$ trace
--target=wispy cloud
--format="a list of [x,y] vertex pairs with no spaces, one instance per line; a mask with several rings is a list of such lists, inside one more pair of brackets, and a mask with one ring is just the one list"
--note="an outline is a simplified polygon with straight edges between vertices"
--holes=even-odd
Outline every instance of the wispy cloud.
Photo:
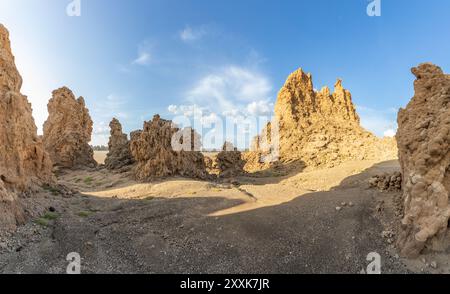
[[[269,80],[265,75],[258,71],[233,65],[229,65],[218,71],[210,73],[201,78],[186,94],[187,100],[192,104],[201,105],[206,107],[212,111],[223,114],[232,112],[238,109],[246,109],[248,104],[257,103],[254,105],[260,105],[269,100],[271,95],[272,86]],[[254,106],[249,109],[255,109]]]
[[140,53],[139,51],[138,57],[134,60],[133,60],[132,64],[146,66],[144,65],[149,65],[151,61],[151,56],[149,52],[145,51],[141,51]]
[[[233,65],[228,65],[210,72],[199,78],[184,94],[185,98],[182,105],[170,105],[167,110],[174,115],[181,115],[189,117],[205,139],[204,143],[207,148],[220,148],[226,138],[240,148],[248,148],[252,137],[258,134],[258,123],[262,126],[268,121],[273,111],[273,104],[271,100],[273,86],[269,79],[260,71],[252,67],[245,67]],[[236,135],[234,127],[230,127],[229,123],[242,127],[238,132],[245,133],[244,137]],[[218,128],[220,131],[213,143],[208,140]]]
[[179,32],[179,37],[182,41],[187,42],[192,42],[198,40],[202,38],[206,35],[208,30],[207,30],[206,26],[203,26],[194,28],[190,26],[186,26],[183,30]]

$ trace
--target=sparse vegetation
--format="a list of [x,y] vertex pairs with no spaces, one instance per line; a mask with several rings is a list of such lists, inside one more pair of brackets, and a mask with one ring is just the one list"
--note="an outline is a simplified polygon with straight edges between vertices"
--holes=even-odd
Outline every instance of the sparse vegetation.
[[39,218],[35,220],[35,223],[41,226],[46,227],[48,226],[49,221],[47,219],[43,218]]
[[55,212],[48,212],[44,214],[43,218],[49,220],[54,220],[58,218],[59,216],[59,214]]
[[57,195],[60,194],[60,190],[57,188],[51,186],[47,184],[45,184],[45,185],[41,187],[46,191],[47,191],[53,194],[53,195]]
[[94,213],[91,211],[81,211],[76,214],[80,217],[84,218],[88,217],[92,214]]
[[87,185],[91,185],[94,179],[91,177],[87,177],[84,179],[84,183]]
[[46,227],[48,226],[50,222],[56,220],[59,216],[59,214],[55,212],[46,212],[43,216],[36,219],[35,222],[37,224],[41,226]]

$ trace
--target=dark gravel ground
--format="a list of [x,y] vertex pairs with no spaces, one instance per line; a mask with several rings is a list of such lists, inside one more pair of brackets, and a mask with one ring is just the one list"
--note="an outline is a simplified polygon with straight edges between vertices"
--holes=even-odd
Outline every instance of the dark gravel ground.
[[[380,197],[392,197],[361,186],[365,175],[358,175],[329,192],[318,192],[301,196],[288,203],[217,217],[207,216],[211,213],[240,204],[240,200],[217,198],[193,197],[172,199],[132,200],[107,199],[77,194],[57,208],[58,218],[49,222],[47,227],[30,223],[20,229],[0,250],[0,273],[65,273],[67,265],[66,257],[69,252],[78,252],[82,258],[82,273],[290,273],[360,273],[370,263],[365,259],[370,252],[377,252],[382,256],[382,273],[408,273],[403,263],[381,235],[385,228],[375,211]],[[345,206],[339,211],[335,210],[342,202],[353,203],[353,207]]]

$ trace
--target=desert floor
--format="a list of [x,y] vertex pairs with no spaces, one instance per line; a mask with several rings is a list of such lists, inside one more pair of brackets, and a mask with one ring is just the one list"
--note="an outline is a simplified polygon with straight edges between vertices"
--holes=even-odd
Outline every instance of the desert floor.
[[[401,192],[383,192],[368,188],[368,179],[373,175],[399,170],[398,161],[381,162],[361,161],[347,163],[331,169],[292,171],[287,175],[266,177],[262,174],[239,177],[227,182],[209,182],[175,178],[149,183],[136,183],[130,173],[113,173],[101,168],[90,170],[60,172],[58,182],[74,191],[70,193],[62,189],[53,188],[39,194],[38,203],[45,208],[52,206],[56,213],[33,219],[13,235],[0,236],[0,273],[65,273],[67,265],[66,257],[69,252],[77,252],[82,256],[82,273],[362,273],[369,263],[366,259],[369,253],[376,252],[382,256],[382,273],[408,273],[413,272],[450,273],[449,252],[438,254],[427,253],[418,260],[404,260],[396,254],[393,243],[399,220],[396,214]],[[438,263],[436,269],[429,264]]]
[[104,164],[105,162],[106,156],[108,152],[109,151],[95,151],[94,154],[94,159],[100,164]]

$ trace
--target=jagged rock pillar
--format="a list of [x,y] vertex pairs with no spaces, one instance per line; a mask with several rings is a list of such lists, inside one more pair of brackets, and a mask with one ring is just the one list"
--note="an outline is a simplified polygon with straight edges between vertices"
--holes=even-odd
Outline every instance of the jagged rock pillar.
[[72,168],[95,167],[97,164],[93,156],[93,151],[90,144],[93,127],[93,123],[88,110],[85,105],[84,97],[76,99],[71,90],[66,87],[61,88],[53,91],[53,95],[48,104],[48,108],[49,116],[44,125],[44,134],[43,139],[45,148],[56,166],[67,168]]
[[122,133],[122,126],[118,120],[115,118],[109,123],[110,129],[110,136],[108,145],[109,149],[105,162],[106,167],[111,170],[117,170],[130,165],[134,163],[129,147],[129,142],[126,134]]
[[402,224],[402,231],[399,237],[398,244],[403,256],[412,257],[417,257],[426,246],[436,249],[443,249],[450,244],[445,244],[445,235],[448,231],[448,223],[450,215],[449,197],[450,189],[450,75],[445,75],[439,67],[431,64],[422,64],[411,71],[417,77],[414,84],[415,95],[405,109],[401,109],[398,116],[398,123],[399,127],[397,136],[399,155],[403,176],[403,187],[405,214]]

